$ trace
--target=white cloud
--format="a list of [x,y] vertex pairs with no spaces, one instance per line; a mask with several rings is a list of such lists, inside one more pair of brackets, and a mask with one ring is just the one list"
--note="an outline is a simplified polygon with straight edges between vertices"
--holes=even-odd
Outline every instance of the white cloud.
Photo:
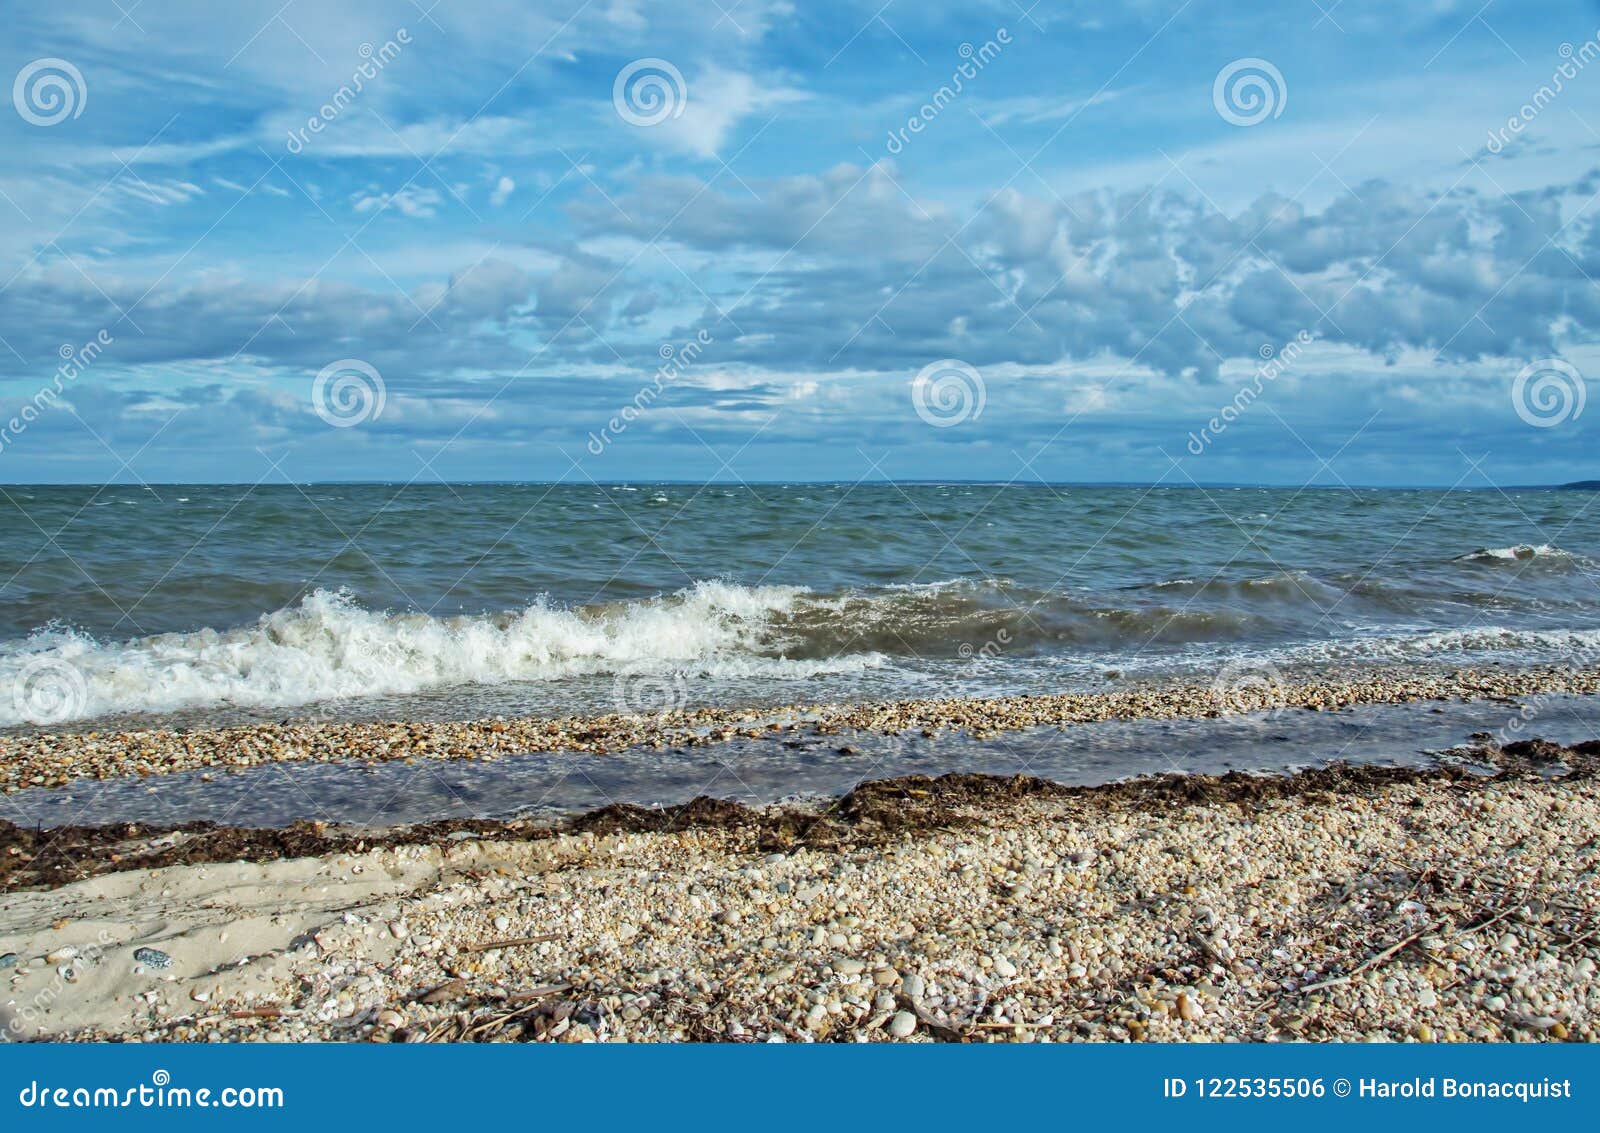
[[117,191],[148,204],[163,206],[184,203],[193,198],[204,194],[204,190],[191,182],[176,180],[147,179],[136,176],[125,176],[115,180],[114,184]]
[[358,213],[366,213],[392,207],[405,216],[420,218],[431,217],[436,214],[436,207],[442,200],[440,193],[433,189],[408,186],[393,194],[380,192],[357,193],[353,199],[354,210]]
[[779,84],[773,78],[709,67],[686,81],[687,96],[682,114],[654,126],[636,128],[659,137],[674,149],[706,157],[718,156],[740,122],[749,116],[807,98],[806,92]]

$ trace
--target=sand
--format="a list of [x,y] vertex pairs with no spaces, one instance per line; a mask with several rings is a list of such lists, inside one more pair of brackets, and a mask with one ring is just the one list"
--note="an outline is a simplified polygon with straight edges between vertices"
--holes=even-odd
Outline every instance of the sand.
[[1321,769],[1286,778],[1176,776],[1091,789],[961,775],[864,787],[825,813],[708,806],[659,814],[614,807],[552,835],[458,831],[414,841],[265,862],[210,862],[131,869],[8,896],[0,920],[6,1024],[13,1037],[176,1041],[429,1040],[1021,1041],[1226,1039],[1594,1040],[1599,1000],[1600,750],[1529,743],[1469,754],[1497,767],[1490,777],[1456,769]]

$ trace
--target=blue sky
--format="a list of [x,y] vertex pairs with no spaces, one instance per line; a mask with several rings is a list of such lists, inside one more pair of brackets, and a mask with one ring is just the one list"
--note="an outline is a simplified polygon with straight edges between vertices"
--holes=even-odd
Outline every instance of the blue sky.
[[[14,81],[0,136],[0,481],[416,479],[855,479],[863,477],[1456,485],[1596,478],[1600,408],[1579,409],[1600,368],[1600,7],[1592,3],[1140,2],[1125,5],[1048,3],[502,2],[26,0],[8,5],[0,72]],[[690,360],[660,376],[668,352]]]

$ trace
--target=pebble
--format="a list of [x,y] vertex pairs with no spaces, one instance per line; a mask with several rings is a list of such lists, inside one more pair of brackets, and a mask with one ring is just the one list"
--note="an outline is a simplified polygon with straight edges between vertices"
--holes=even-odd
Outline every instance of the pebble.
[[[82,778],[106,779],[216,767],[257,766],[271,762],[490,758],[537,752],[612,753],[640,746],[677,747],[757,732],[773,721],[778,733],[808,729],[833,733],[847,729],[884,733],[920,730],[927,736],[954,729],[987,736],[1014,729],[1119,719],[1204,717],[1216,715],[1216,692],[1205,682],[984,699],[954,698],[824,705],[765,706],[757,709],[701,708],[668,712],[646,719],[624,714],[554,720],[539,717],[439,722],[283,722],[208,728],[34,734],[0,737],[0,792],[9,793],[31,786],[57,786]],[[1324,708],[1449,697],[1486,698],[1600,692],[1600,671],[1571,665],[1535,668],[1422,673],[1378,672],[1333,675],[1253,693],[1235,690],[1238,700],[1258,699],[1260,707]]]
[[[330,888],[321,879],[255,911],[251,933],[272,960],[207,977],[212,1017],[201,1034],[160,1028],[194,1010],[161,981],[94,1006],[91,1025],[63,1037],[325,1039],[455,1037],[459,1017],[484,1024],[511,1010],[506,1001],[527,992],[528,1013],[481,1038],[887,1040],[914,1037],[922,1026],[912,1004],[974,1041],[1064,1040],[1491,1039],[1595,1041],[1593,972],[1600,942],[1572,943],[1599,918],[1588,840],[1600,825],[1600,792],[1591,781],[1508,776],[1489,783],[1422,776],[1359,788],[1230,803],[1228,792],[1201,792],[1154,815],[1131,793],[1039,794],[985,805],[983,823],[879,834],[802,847],[771,864],[754,855],[748,828],[436,842],[338,856]],[[1353,942],[1392,939],[1394,913],[1421,872],[1432,871],[1427,912],[1436,941],[1309,996],[1299,989],[1350,970]],[[188,865],[127,876],[150,894],[150,916],[193,918],[197,934],[228,923],[228,913],[195,899],[191,881],[209,867]],[[1468,917],[1514,896],[1527,900],[1550,931],[1521,937],[1515,954],[1500,952],[1493,931],[1462,935]],[[536,947],[474,952],[495,914],[555,938]],[[390,894],[341,893],[357,860]],[[283,950],[304,929],[309,895],[324,947]],[[371,948],[363,937],[388,932],[405,912],[407,948]],[[60,926],[11,943],[30,958],[60,938]],[[1021,871],[1033,889],[1020,906],[1001,896]],[[778,896],[779,873],[810,894],[806,904]],[[1496,821],[1486,829],[1475,806],[1493,792]],[[735,934],[717,928],[728,911],[748,928]],[[285,1010],[269,1020],[237,1012],[267,1006]],[[615,946],[637,925],[649,926],[633,947]],[[1404,870],[1373,872],[1372,861],[1405,862]],[[10,908],[0,911],[0,933],[15,934]]]
[[916,1030],[918,1021],[915,1015],[910,1011],[900,1010],[888,1021],[887,1028],[889,1034],[896,1038],[904,1039],[912,1035]]
[[134,950],[132,956],[133,960],[147,968],[158,969],[170,968],[173,962],[171,956],[160,950],[148,947],[139,947]]

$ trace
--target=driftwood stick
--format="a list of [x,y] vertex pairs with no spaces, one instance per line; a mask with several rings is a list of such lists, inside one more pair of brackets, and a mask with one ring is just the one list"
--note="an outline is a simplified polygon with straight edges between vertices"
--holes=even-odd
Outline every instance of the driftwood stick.
[[281,1007],[271,1006],[264,1006],[255,1008],[234,1010],[228,1012],[226,1017],[230,1019],[275,1018],[292,1016],[298,1013]]
[[459,951],[463,953],[475,953],[503,948],[528,946],[556,940],[560,938],[559,934],[552,933],[530,936],[502,939],[462,946]]
[[570,990],[572,986],[569,982],[544,986],[510,994],[505,1001],[509,1003],[519,1003],[534,1000],[541,999]]
[[1423,937],[1437,931],[1448,922],[1439,920],[1404,938],[1358,965],[1347,974],[1310,985],[1300,989],[1301,995],[1329,987],[1348,983],[1357,975],[1383,963]]

